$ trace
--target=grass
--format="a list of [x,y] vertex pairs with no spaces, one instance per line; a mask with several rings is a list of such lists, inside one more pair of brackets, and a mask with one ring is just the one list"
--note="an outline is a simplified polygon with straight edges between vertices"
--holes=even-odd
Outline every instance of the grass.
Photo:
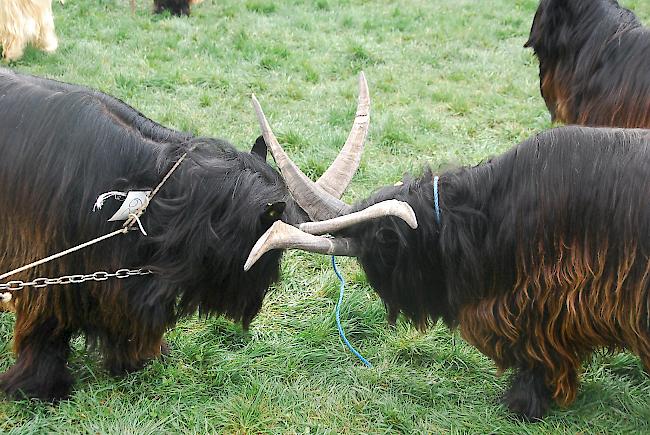
[[[366,71],[372,95],[372,124],[365,157],[345,200],[360,199],[378,186],[396,182],[405,171],[420,171],[425,162],[436,168],[457,164],[474,164],[506,149],[534,133],[552,125],[538,90],[537,63],[529,51],[523,49],[537,0],[411,0],[405,3],[389,0],[208,0],[194,9],[192,18],[154,17],[149,12],[149,1],[140,0],[136,17],[130,15],[127,0],[72,0],[53,6],[62,47],[51,57],[32,49],[12,69],[87,85],[117,96],[163,124],[204,135],[227,138],[243,149],[250,146],[259,133],[248,95],[256,92],[273,126],[297,162],[314,178],[323,172],[344,141],[355,109],[357,72]],[[102,371],[98,356],[84,352],[83,341],[77,338],[70,364],[77,379],[73,398],[56,406],[41,403],[0,401],[0,432],[15,433],[67,432],[104,433],[216,432],[237,433],[650,433],[650,381],[635,355],[596,355],[586,366],[578,399],[569,409],[555,408],[542,423],[524,424],[512,419],[496,400],[506,387],[506,377],[497,377],[490,361],[439,324],[423,335],[401,320],[395,328],[387,327],[383,307],[353,260],[340,261],[349,284],[342,315],[349,338],[376,367],[367,370],[345,349],[337,335],[333,315],[338,288],[327,258],[290,252],[283,262],[282,282],[271,291],[249,334],[224,319],[186,319],[166,334],[173,351],[165,361],[155,361],[139,373],[115,380]],[[5,370],[14,360],[10,350],[13,316],[0,313],[0,370]],[[650,23],[650,5],[642,0],[622,2]]]

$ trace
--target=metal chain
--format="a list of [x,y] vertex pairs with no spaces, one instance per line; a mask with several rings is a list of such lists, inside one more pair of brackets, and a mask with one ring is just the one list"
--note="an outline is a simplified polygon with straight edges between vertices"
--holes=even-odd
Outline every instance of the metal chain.
[[78,284],[88,281],[105,281],[111,278],[125,279],[134,276],[140,276],[152,274],[151,270],[143,269],[120,269],[113,273],[103,271],[99,271],[92,274],[82,275],[68,275],[55,278],[37,278],[32,281],[25,282],[18,280],[10,281],[0,285],[0,291],[16,291],[24,289],[26,287],[43,288],[50,285]]
[[[50,285],[55,285],[76,284],[88,281],[105,281],[111,278],[115,278],[122,279],[137,276],[148,275],[152,273],[150,270],[139,268],[141,269],[120,269],[113,273],[101,271],[86,275],[70,275],[57,278],[37,278],[32,281],[25,282],[18,280],[10,281],[6,283],[0,283],[0,302],[9,302],[12,298],[12,292],[21,290],[26,287],[43,288]],[[147,235],[142,226],[139,217],[143,215],[146,210],[148,204],[180,165],[187,156],[189,151],[187,151],[181,156],[159,183],[149,196],[148,201],[141,206],[135,213],[131,213],[121,229],[97,238],[90,241],[16,269],[1,275],[2,279],[15,274],[79,250],[91,245],[120,234],[124,234],[137,222],[143,234]]]
[[[194,147],[189,148],[176,162],[150,194],[148,200],[137,210],[129,215],[129,217],[123,225],[122,229],[117,230],[71,248],[0,275],[0,280],[37,266],[80,250],[94,244],[113,237],[120,234],[126,234],[131,227],[137,222],[143,234],[147,235],[139,219],[144,213],[148,205],[170,177]],[[5,290],[19,290],[27,286],[37,284],[39,289],[48,285],[52,279],[40,278],[29,283],[25,283],[20,281],[11,281],[5,284],[0,284],[0,291]],[[81,281],[64,281],[63,284],[83,282],[92,279],[95,274],[88,275],[72,275],[77,280],[81,279]],[[133,275],[123,276],[118,276],[110,273],[108,277],[126,278]],[[0,301],[7,297],[7,294],[0,294]],[[62,277],[54,280],[55,281],[70,277]],[[62,284],[57,281],[52,284]],[[102,274],[107,272],[100,272],[102,271],[96,273]],[[138,269],[141,273],[143,269]],[[151,272],[137,274],[147,274]],[[6,287],[10,285],[14,285],[11,287]],[[120,271],[128,269],[120,269]]]

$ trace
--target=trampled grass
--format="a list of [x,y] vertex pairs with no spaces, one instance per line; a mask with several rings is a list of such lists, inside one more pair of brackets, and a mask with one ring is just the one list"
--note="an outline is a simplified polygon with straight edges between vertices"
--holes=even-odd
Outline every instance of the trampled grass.
[[[384,0],[208,0],[194,9],[192,18],[154,17],[149,12],[149,1],[139,0],[138,14],[132,18],[126,0],[69,0],[63,5],[53,3],[61,49],[51,57],[32,49],[12,68],[101,89],[122,99],[163,124],[204,135],[227,138],[243,150],[259,135],[248,95],[256,92],[273,126],[297,162],[313,177],[322,173],[345,140],[356,105],[356,74],[365,70],[372,96],[372,124],[365,157],[345,199],[352,202],[428,163],[434,168],[479,162],[550,126],[550,119],[538,91],[537,61],[524,47],[537,0],[411,0],[403,2]],[[83,341],[77,338],[70,364],[78,381],[71,399],[55,406],[41,403],[0,401],[0,431],[12,433],[75,432],[100,433],[220,432],[233,433],[634,433],[650,432],[650,381],[635,355],[597,355],[587,364],[577,402],[568,409],[555,408],[543,422],[528,425],[512,419],[496,400],[506,387],[506,377],[498,377],[491,362],[440,324],[423,335],[401,320],[394,329],[386,325],[384,310],[354,260],[339,261],[349,284],[342,315],[349,338],[376,367],[367,370],[345,349],[337,335],[333,312],[338,293],[337,281],[326,258],[290,252],[283,261],[283,281],[272,290],[248,334],[224,319],[188,318],[167,334],[172,355],[128,377],[114,380],[103,371],[98,356],[84,352]],[[13,316],[0,313],[0,371],[13,362],[10,350]],[[622,2],[650,23],[650,4],[642,0]]]

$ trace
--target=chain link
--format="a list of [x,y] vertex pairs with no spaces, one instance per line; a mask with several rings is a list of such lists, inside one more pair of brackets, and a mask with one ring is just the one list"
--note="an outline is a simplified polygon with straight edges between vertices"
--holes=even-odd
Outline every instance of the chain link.
[[26,287],[43,288],[50,285],[56,285],[77,284],[89,281],[95,281],[99,282],[108,280],[110,278],[124,279],[134,276],[140,276],[152,274],[151,270],[143,269],[120,269],[115,272],[111,273],[104,271],[99,271],[91,274],[83,275],[79,274],[62,276],[57,278],[37,278],[31,281],[26,282],[17,280],[11,281],[0,285],[0,292],[7,291],[16,291],[24,289]]

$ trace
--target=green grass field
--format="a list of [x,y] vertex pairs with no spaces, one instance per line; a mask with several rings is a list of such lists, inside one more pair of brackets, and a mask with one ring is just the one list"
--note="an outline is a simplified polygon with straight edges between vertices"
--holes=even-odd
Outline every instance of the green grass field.
[[[127,0],[70,0],[53,6],[61,47],[51,57],[32,49],[12,69],[86,85],[119,97],[159,123],[198,134],[228,139],[242,149],[249,147],[259,133],[249,99],[251,91],[257,94],[280,140],[305,171],[315,178],[327,167],[346,138],[356,105],[358,71],[366,71],[372,98],[371,130],[363,163],[344,199],[351,201],[362,198],[377,187],[397,181],[405,171],[419,172],[427,162],[435,169],[460,164],[474,164],[503,151],[536,132],[550,127],[550,117],[538,92],[538,65],[531,52],[523,48],[538,0],[408,0],[205,0],[189,19],[151,16],[149,0],[140,0],[137,15],[131,17]],[[401,319],[395,329],[387,326],[383,307],[354,260],[339,260],[349,284],[342,314],[349,338],[375,366],[368,370],[341,344],[333,316],[339,285],[326,257],[292,253],[285,256],[281,283],[271,291],[249,334],[225,319],[188,318],[166,334],[173,351],[164,361],[155,361],[140,372],[121,379],[110,378],[103,370],[98,355],[85,352],[83,338],[76,339],[70,364],[77,380],[72,398],[55,406],[34,402],[0,402],[0,433],[159,433],[163,432],[290,433],[650,433],[650,381],[637,358],[631,354],[597,355],[586,364],[578,400],[568,409],[554,408],[543,422],[527,425],[512,419],[496,399],[507,386],[507,376],[498,377],[491,362],[440,324],[422,335]],[[11,365],[12,314],[0,313],[0,372]],[[644,0],[622,1],[650,24],[650,3]]]

